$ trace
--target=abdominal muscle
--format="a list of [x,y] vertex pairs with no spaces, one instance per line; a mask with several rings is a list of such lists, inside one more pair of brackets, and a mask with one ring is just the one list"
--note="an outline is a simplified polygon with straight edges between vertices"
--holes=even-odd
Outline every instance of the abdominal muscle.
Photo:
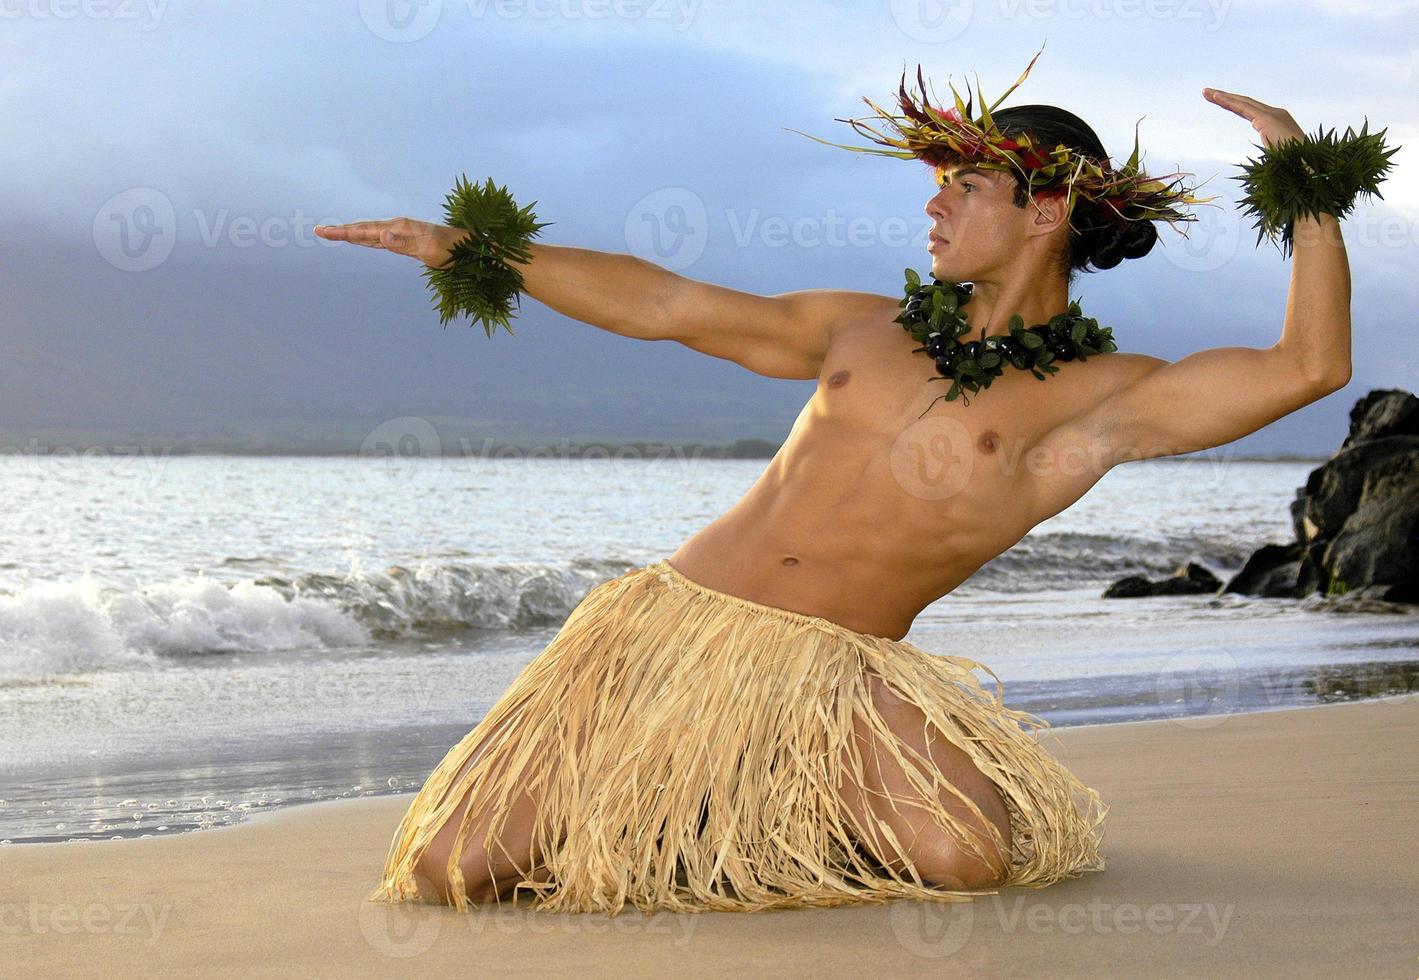
[[993,453],[992,433],[972,434],[970,427],[946,416],[947,403],[938,403],[920,422],[914,417],[931,398],[918,399],[904,419],[862,421],[821,399],[822,388],[803,410],[783,446],[751,489],[727,512],[686,541],[668,560],[683,575],[710,588],[787,610],[819,616],[859,632],[901,640],[922,608],[954,589],[986,561],[1018,540],[1031,526],[1020,503],[1019,480],[977,461],[975,452]]
[[887,488],[868,489],[874,484],[864,479],[847,488],[859,499],[845,502],[830,482],[823,493],[802,489],[783,474],[788,461],[771,467],[734,507],[686,541],[668,560],[680,573],[705,586],[768,605],[824,618],[859,632],[901,639],[923,607],[955,588],[991,556],[977,560],[977,554],[992,550],[977,533],[946,533],[909,516]]

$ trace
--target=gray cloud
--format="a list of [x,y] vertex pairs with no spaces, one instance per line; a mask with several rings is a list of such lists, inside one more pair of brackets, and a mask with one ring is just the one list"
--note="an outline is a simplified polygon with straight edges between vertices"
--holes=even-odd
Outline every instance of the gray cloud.
[[[0,433],[88,433],[103,441],[137,433],[200,434],[274,443],[305,431],[348,440],[387,417],[423,413],[462,431],[535,436],[782,437],[812,385],[762,379],[672,345],[636,344],[567,320],[527,299],[515,338],[438,324],[413,262],[313,240],[310,224],[403,214],[436,220],[453,175],[492,176],[554,223],[543,240],[625,253],[639,202],[666,189],[704,207],[704,253],[680,273],[760,293],[833,286],[896,294],[904,265],[925,269],[920,212],[930,188],[921,170],[823,147],[784,128],[860,144],[836,116],[866,114],[863,94],[887,105],[903,66],[924,62],[942,94],[976,70],[990,95],[1000,93],[1046,37],[1050,44],[1015,101],[1055,101],[1089,118],[1116,156],[1127,154],[1137,119],[1151,169],[1191,171],[1235,201],[1234,163],[1254,152],[1247,124],[1200,100],[1204,83],[1292,104],[1301,123],[1390,125],[1396,143],[1419,131],[1397,78],[1414,66],[1395,30],[1365,41],[1333,30],[1344,9],[1226,8],[1221,30],[1199,23],[1068,17],[1060,7],[975,3],[973,24],[951,43],[921,43],[903,31],[893,6],[801,5],[769,18],[760,4],[694,4],[670,19],[502,16],[492,7],[443,2],[439,24],[418,40],[392,44],[367,27],[358,5],[163,4],[154,22],[21,16],[0,21],[0,102],[8,132],[1,144]],[[1173,358],[1213,345],[1269,345],[1280,330],[1290,266],[1248,231],[1226,263],[1189,262],[1181,238],[1165,229],[1163,247],[1144,260],[1080,280],[1076,292],[1127,349]],[[1325,452],[1340,440],[1349,403],[1373,385],[1419,387],[1410,325],[1419,202],[1402,153],[1385,198],[1351,222],[1357,370],[1351,388],[1235,445],[1238,450]],[[122,272],[103,254],[125,230],[105,219],[105,203],[136,188],[172,210],[171,255],[149,271]],[[1208,43],[1208,65],[1172,75],[1157,53]],[[864,241],[833,240],[834,221],[870,229]],[[769,233],[775,221],[803,231],[785,242]],[[906,241],[883,233],[893,221],[909,231]],[[1310,68],[1287,52],[1315,51]]]

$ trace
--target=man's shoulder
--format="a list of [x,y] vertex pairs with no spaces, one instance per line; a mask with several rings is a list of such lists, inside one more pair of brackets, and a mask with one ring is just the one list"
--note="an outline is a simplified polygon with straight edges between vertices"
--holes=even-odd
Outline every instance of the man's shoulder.
[[820,314],[828,325],[830,343],[846,339],[863,331],[879,331],[885,326],[901,327],[894,322],[902,307],[901,298],[876,293],[840,289],[820,290],[821,297]]
[[[1075,434],[1095,429],[1113,409],[1117,396],[1154,371],[1170,362],[1162,358],[1137,352],[1114,351],[1087,357],[1086,363],[1072,362],[1061,365],[1061,372],[1053,377],[1063,379],[1056,413],[1046,419],[1045,430],[1055,430],[1042,438],[1073,438]],[[1070,370],[1078,365],[1084,370]]]
[[845,327],[862,324],[880,326],[881,322],[890,322],[901,312],[901,298],[876,293],[841,289],[822,289],[812,291],[817,312],[837,325]]
[[1171,362],[1156,356],[1136,352],[1115,351],[1088,357],[1086,361],[1065,363],[1053,378],[1063,379],[1056,391],[1058,396],[1052,399],[1054,411],[1041,413],[1040,441],[1073,439],[1097,426],[1101,417],[1109,412],[1113,397],[1157,369]]
[[1140,378],[1171,362],[1156,356],[1135,352],[1115,351],[1102,355],[1097,355],[1088,361],[1092,364],[1096,362],[1104,369],[1100,372],[1108,381],[1103,394],[1108,395],[1131,384]]

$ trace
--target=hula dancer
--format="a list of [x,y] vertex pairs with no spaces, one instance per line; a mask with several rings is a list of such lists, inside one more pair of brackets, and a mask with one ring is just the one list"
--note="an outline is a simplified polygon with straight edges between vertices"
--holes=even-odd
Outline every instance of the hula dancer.
[[900,115],[872,107],[890,135],[848,119],[886,149],[863,149],[926,163],[936,185],[928,195],[930,278],[909,270],[900,296],[820,288],[763,297],[692,280],[631,256],[531,242],[544,226],[493,182],[455,185],[444,226],[401,218],[319,228],[322,237],[392,250],[422,261],[443,321],[467,314],[492,337],[523,291],[560,313],[632,339],[673,341],[768,377],[819,382],[781,449],[742,500],[667,556],[594,587],[489,712],[433,771],[396,830],[374,898],[474,905],[528,895],[546,911],[756,910],[907,898],[962,902],[1005,886],[1038,887],[1105,867],[1100,847],[1107,805],[1043,746],[1044,720],[1004,706],[999,679],[968,650],[930,653],[903,640],[918,613],[1086,492],[1117,463],[1222,446],[1337,390],[1350,379],[1350,277],[1338,220],[1391,166],[1379,133],[1305,136],[1288,112],[1240,95],[1204,88],[1204,98],[1250,122],[1266,146],[1242,177],[1261,231],[1294,251],[1289,312],[1273,346],[1207,349],[1174,362],[1126,351],[1068,295],[1074,276],[1148,254],[1160,223],[1192,221],[1184,206],[1204,202],[1180,181],[1144,174],[1137,152],[1117,167],[1085,121],[1053,105],[932,104],[918,69],[919,97],[899,88]]

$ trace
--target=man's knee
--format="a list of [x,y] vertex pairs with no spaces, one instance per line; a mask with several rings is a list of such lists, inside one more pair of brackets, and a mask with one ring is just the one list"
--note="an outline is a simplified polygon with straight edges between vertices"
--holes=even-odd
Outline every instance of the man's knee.
[[1008,874],[1008,864],[990,841],[983,841],[980,846],[987,860],[983,860],[966,847],[948,844],[932,849],[913,862],[917,872],[928,886],[950,890],[973,890],[993,888],[1000,884]]
[[[414,873],[420,896],[423,900],[452,905],[455,901],[448,873],[450,853],[448,846],[436,840],[424,852],[415,864]],[[479,904],[497,901],[500,891],[507,883],[495,881],[491,869],[480,871],[477,866],[478,862],[469,860],[466,853],[458,863],[463,874],[464,895],[469,901]]]

